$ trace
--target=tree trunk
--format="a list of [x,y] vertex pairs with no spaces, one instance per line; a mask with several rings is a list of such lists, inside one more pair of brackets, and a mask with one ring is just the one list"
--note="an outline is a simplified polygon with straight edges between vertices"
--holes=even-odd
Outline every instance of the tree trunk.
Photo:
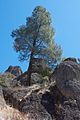
[[28,70],[28,78],[27,78],[29,82],[29,87],[31,84],[31,79],[32,67],[34,56],[35,51],[36,41],[39,31],[39,30],[41,26],[41,23],[38,28],[38,30],[36,34],[35,33],[33,39],[34,39],[32,51],[31,52],[29,65]]
[[29,65],[28,70],[28,79],[27,77],[28,81],[30,87],[31,84],[31,79],[32,67],[34,57],[35,49],[36,42],[36,38],[35,37],[33,44],[33,48],[31,52]]
[[33,61],[32,63],[33,59],[33,54],[31,54],[29,65],[28,70],[28,79],[27,77],[28,81],[28,84],[30,87],[31,83],[31,79],[32,67]]

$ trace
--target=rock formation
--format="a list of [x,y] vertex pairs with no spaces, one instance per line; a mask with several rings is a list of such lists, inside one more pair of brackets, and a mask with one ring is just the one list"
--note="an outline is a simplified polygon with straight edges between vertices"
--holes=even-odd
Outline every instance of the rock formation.
[[[29,120],[52,120],[52,117],[51,116],[46,109],[45,106],[44,107],[46,101],[47,99],[45,100],[43,97],[43,93],[44,95],[46,91],[47,93],[47,89],[42,88],[44,89],[42,89],[39,85],[34,85],[32,86],[27,88],[23,88],[13,89],[3,88],[4,97],[8,105],[9,104],[13,106],[13,107],[26,114],[28,114],[29,112],[30,118]],[[47,100],[48,104],[52,104],[48,102],[52,102],[50,101],[52,100],[48,101]],[[44,101],[44,106],[43,103]]]
[[9,66],[7,70],[4,72],[8,72],[18,77],[18,76],[22,74],[22,71],[20,67],[18,66]]
[[26,88],[24,87],[15,88],[11,89],[7,88],[3,88],[3,94],[7,104],[10,104],[8,105],[12,106],[20,111],[20,112],[26,114],[24,115],[29,115],[28,118],[29,119],[22,119],[25,120],[80,120],[80,110],[77,103],[75,99],[71,100],[70,100],[64,96],[62,94],[59,90],[55,84],[56,83],[51,83],[51,84],[45,87],[43,85],[43,87],[39,85],[33,85],[31,86]]
[[56,82],[56,84],[58,88],[62,93],[63,95],[69,98],[73,98],[78,99],[80,95],[80,64],[78,64],[75,58],[73,59],[74,58],[69,58],[65,60],[57,66],[55,70],[52,75],[51,80],[51,81],[55,80]]
[[[26,86],[26,87],[18,85],[17,80],[22,80],[24,85],[24,83],[27,77],[27,72],[24,73],[17,77],[17,79],[10,73],[5,73],[1,75],[0,76],[0,111],[0,119],[9,120],[32,120],[80,120],[80,65],[75,58],[68,58],[65,60],[56,67],[53,73],[50,78],[50,83],[48,80],[48,84],[44,85],[43,83],[41,84],[38,83],[39,80],[40,82],[42,78],[43,80],[43,75],[41,79],[41,74],[39,73],[32,73],[32,82],[35,83],[30,86]],[[10,117],[11,110],[13,114]],[[3,108],[7,109],[6,110],[5,112]],[[46,76],[45,77],[47,80]]]
[[[33,63],[32,66],[31,74],[32,72],[31,77],[31,84],[39,83],[43,83],[43,81],[47,80],[44,78],[48,78],[47,79],[48,82],[49,80],[48,81],[49,77],[52,73],[52,69],[48,67],[50,66],[46,65],[45,61],[42,59],[34,58],[32,62]],[[17,77],[17,79],[16,77],[17,81],[20,81],[21,85],[28,86],[29,84],[29,82],[27,78],[27,72],[29,71],[27,71],[25,72]],[[46,76],[47,77],[45,77],[45,76]]]

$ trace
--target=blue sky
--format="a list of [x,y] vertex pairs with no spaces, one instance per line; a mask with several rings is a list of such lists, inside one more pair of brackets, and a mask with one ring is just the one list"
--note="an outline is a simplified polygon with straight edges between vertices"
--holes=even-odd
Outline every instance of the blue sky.
[[13,49],[13,40],[10,35],[11,35],[12,30],[13,30],[19,27],[20,25],[25,24],[26,20],[26,17],[31,16],[31,14],[33,10],[36,6],[40,5],[46,8],[51,14],[53,24],[53,28],[54,26],[56,32],[55,37],[55,39],[56,43],[60,44],[63,50],[63,57],[70,57],[68,56],[79,58],[80,56],[79,52],[80,50],[80,0],[28,0],[0,0],[0,72],[1,72],[5,71],[8,67],[9,65],[13,65],[13,66],[17,65],[21,66],[24,72],[27,68],[28,64],[26,61],[22,63],[21,64],[18,60],[18,55]]

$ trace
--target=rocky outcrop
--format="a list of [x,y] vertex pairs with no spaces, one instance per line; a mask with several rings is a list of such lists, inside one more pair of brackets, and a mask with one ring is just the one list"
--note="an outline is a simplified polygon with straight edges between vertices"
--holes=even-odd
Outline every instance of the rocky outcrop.
[[52,81],[54,81],[55,79],[56,83],[56,84],[58,88],[62,93],[63,95],[69,98],[71,98],[80,99],[80,64],[78,64],[76,60],[75,61],[75,57],[74,59],[69,58],[67,59],[58,65],[52,75],[51,80]]
[[[59,120],[80,120],[80,64],[78,64],[76,59],[74,58],[68,58],[66,59],[56,67],[53,73],[50,78],[50,82],[48,78],[48,76],[43,77],[41,74],[34,72],[36,73],[32,73],[32,85],[30,86],[25,87],[23,86],[17,86],[16,80],[12,74],[8,73],[7,73],[0,75],[0,85],[3,87],[0,87],[0,107],[1,109],[8,105],[11,106],[11,110],[9,106],[6,109],[7,112],[5,112],[1,110],[0,113],[0,119],[8,120],[8,119],[3,117],[5,116],[1,113],[6,113],[6,114],[12,110],[13,114],[14,113],[11,117],[9,115],[9,118],[10,119],[14,119],[17,117],[17,120]],[[20,79],[18,80],[22,80],[23,84],[26,83],[27,77],[27,72],[26,72],[16,78]],[[37,83],[42,81],[42,79],[44,80],[48,80],[47,84],[46,85]],[[15,87],[10,86],[15,79]],[[6,84],[4,84],[4,82],[6,79]],[[19,113],[19,118],[18,116]],[[8,116],[5,115],[7,117],[8,117]],[[9,84],[8,82],[9,80]],[[5,102],[6,100],[6,104]],[[16,110],[17,108],[17,112]],[[16,115],[15,113],[16,111]],[[14,117],[15,114],[15,118]]]
[[4,72],[8,72],[18,77],[18,76],[22,74],[22,71],[20,67],[18,66],[9,66],[7,70]]
[[[29,114],[31,119],[29,120],[52,120],[52,117],[51,117],[50,113],[49,113],[44,105],[46,102],[46,100],[49,106],[49,102],[51,102],[51,100],[49,101],[44,99],[43,93],[44,95],[46,91],[47,93],[47,89],[41,89],[43,88],[38,85],[33,85],[33,86],[26,88],[21,88],[13,90],[11,89],[4,88],[3,90],[5,99],[7,102],[9,104],[18,109],[22,112],[26,114]],[[51,95],[48,95],[45,97],[49,96]],[[54,115],[52,116],[54,117]],[[56,119],[53,119],[54,120]]]
[[[48,81],[49,81],[49,77],[52,73],[52,69],[50,68],[49,67],[45,62],[43,59],[38,58],[34,58],[32,61],[32,65],[31,74],[31,84],[42,83],[43,83],[44,80],[45,82]],[[27,75],[28,71],[27,71],[23,73],[16,78],[17,81],[20,81],[21,85],[28,86],[29,84],[29,80],[27,79]]]
[[[51,83],[51,84],[45,87],[43,85],[43,87],[39,85],[33,85],[29,87],[25,88],[25,87],[14,88],[16,89],[3,88],[3,92],[5,100],[6,100],[7,104],[9,104],[20,111],[20,112],[26,114],[24,115],[29,115],[27,120],[80,120],[80,110],[78,106],[77,102],[74,98],[73,100],[69,99],[62,95],[62,94],[59,90],[55,84],[56,83]],[[25,120],[24,118],[23,120]]]

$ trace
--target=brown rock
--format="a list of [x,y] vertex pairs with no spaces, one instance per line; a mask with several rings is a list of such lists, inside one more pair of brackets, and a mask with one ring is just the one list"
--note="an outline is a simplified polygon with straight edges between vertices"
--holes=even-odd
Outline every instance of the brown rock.
[[18,66],[9,66],[7,70],[4,72],[8,72],[16,76],[18,76],[22,74],[22,71],[20,67]]

